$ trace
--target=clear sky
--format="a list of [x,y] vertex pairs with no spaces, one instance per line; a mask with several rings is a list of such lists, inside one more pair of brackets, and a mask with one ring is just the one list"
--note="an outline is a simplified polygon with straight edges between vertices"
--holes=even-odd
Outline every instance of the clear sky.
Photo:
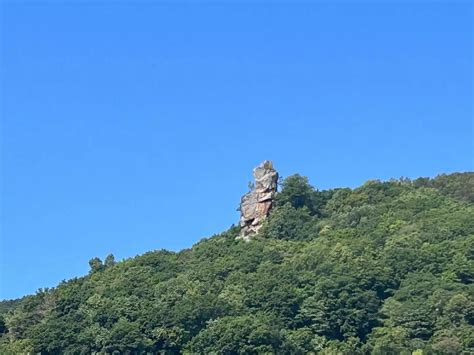
[[359,185],[369,179],[428,176],[473,169],[473,9],[469,2],[314,3],[200,3],[105,2],[3,2],[1,24],[1,133],[2,153],[0,298],[14,298],[88,272],[88,259],[113,253],[118,260],[160,248],[176,250],[190,246],[202,238],[225,230],[239,218],[236,208],[251,179],[251,169],[263,159],[272,159],[283,177],[297,172],[309,177],[312,184],[321,189]]

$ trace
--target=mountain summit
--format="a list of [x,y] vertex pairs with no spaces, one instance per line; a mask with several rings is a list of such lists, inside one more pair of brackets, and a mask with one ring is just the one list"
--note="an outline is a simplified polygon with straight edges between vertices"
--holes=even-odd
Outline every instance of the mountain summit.
[[[110,255],[103,262],[98,258],[91,258],[89,275],[62,282],[54,289],[40,289],[37,293],[18,300],[0,302],[0,354],[325,354],[362,355],[409,354],[474,354],[474,173],[459,173],[429,178],[370,181],[355,189],[341,188],[320,191],[310,185],[307,178],[299,175],[288,176],[282,183],[280,191],[276,192],[278,175],[268,160],[254,170],[255,187],[242,198],[242,223],[179,252],[160,250],[118,262]],[[240,237],[252,240],[247,244],[235,238]]]

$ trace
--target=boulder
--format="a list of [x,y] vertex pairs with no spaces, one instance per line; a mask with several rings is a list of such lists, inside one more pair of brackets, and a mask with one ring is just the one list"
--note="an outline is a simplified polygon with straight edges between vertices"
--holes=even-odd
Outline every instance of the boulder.
[[273,167],[273,163],[267,160],[263,162],[253,170],[253,174],[255,181],[254,187],[249,192],[242,196],[240,205],[241,219],[240,217],[241,234],[238,238],[248,241],[252,235],[255,235],[261,227],[263,222],[268,216],[271,209],[274,204],[275,195],[277,191],[278,175],[277,171]]

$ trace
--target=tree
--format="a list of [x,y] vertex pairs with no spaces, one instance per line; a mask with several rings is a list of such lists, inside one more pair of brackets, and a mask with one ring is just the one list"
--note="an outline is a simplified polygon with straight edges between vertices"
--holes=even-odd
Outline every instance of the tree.
[[8,328],[6,326],[4,318],[1,314],[0,317],[0,335],[3,334],[7,333],[8,332]]
[[116,263],[115,258],[113,254],[108,254],[106,258],[104,264],[104,265],[106,268],[114,266]]
[[331,190],[320,192],[310,185],[307,177],[304,177],[298,174],[295,174],[284,179],[281,192],[278,193],[276,198],[277,204],[281,206],[290,203],[295,209],[306,207],[311,215],[322,216],[324,206],[331,197],[333,193]]
[[104,269],[104,266],[101,259],[97,257],[96,257],[89,260],[90,272],[91,273],[95,273],[100,271]]
[[304,177],[298,174],[295,174],[284,179],[281,192],[277,195],[277,203],[280,205],[284,205],[289,202],[294,208],[300,208],[305,206],[310,209],[313,209],[314,188],[310,185],[307,177]]
[[275,209],[264,226],[261,231],[261,235],[267,238],[271,238],[289,240],[303,240],[311,237],[311,232],[309,223],[311,219],[308,208],[304,207],[299,209],[294,208],[290,203],[286,203],[285,205],[277,207]]
[[278,324],[269,317],[263,314],[258,314],[254,315],[250,315],[220,318],[209,322],[206,328],[193,338],[189,344],[188,349],[191,353],[202,354],[220,353],[221,354],[252,354],[275,353],[281,343]]

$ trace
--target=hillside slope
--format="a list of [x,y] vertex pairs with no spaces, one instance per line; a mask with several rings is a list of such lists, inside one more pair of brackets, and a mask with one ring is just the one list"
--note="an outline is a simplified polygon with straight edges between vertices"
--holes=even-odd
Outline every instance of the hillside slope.
[[234,227],[180,252],[156,251],[117,263],[110,257],[103,263],[97,258],[92,260],[89,275],[62,283],[53,289],[39,291],[16,302],[0,307],[0,353],[40,352],[44,354],[135,353],[156,353],[235,354],[239,353],[404,354],[454,354],[474,352],[474,173],[458,173],[433,179],[370,181],[356,189],[314,190],[305,178],[297,175],[287,178],[277,196],[277,205],[257,236],[249,242],[235,240],[240,228]]

